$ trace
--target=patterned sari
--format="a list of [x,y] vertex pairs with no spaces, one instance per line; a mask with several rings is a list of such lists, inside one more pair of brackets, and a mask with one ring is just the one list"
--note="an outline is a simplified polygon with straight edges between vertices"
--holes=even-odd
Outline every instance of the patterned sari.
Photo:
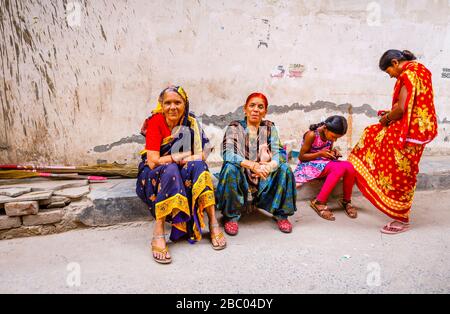
[[419,164],[425,145],[433,140],[437,134],[437,121],[434,106],[431,72],[421,64],[416,62],[409,62],[404,65],[403,70],[395,85],[392,106],[398,104],[401,87],[405,86],[407,90],[407,95],[404,113],[402,119],[394,122],[384,128],[381,124],[371,125],[365,129],[360,140],[352,151],[348,159],[354,166],[357,173],[357,185],[364,195],[374,206],[393,219],[404,222],[409,222],[409,215],[416,186]]
[[[218,202],[217,206],[227,220],[238,221],[241,216],[241,209],[254,205],[272,214],[278,219],[285,219],[296,212],[296,191],[294,175],[284,157],[285,153],[283,149],[276,129],[273,122],[263,120],[256,136],[253,140],[249,135],[246,120],[232,122],[227,128],[222,145],[222,154],[224,161],[220,174],[216,195]],[[270,148],[272,160],[277,160],[279,167],[265,180],[254,178],[250,170],[240,166],[241,162],[245,159],[260,162],[260,148],[264,145]]]
[[[164,219],[172,224],[170,239],[174,241],[186,236],[191,243],[202,239],[202,231],[205,227],[204,220],[204,208],[215,205],[214,190],[211,175],[205,162],[201,160],[189,162],[183,166],[173,163],[156,167],[152,170],[146,163],[146,150],[141,153],[142,161],[139,165],[139,170],[136,188],[136,193],[148,206],[153,216],[157,219]],[[181,125],[175,133],[163,140],[160,149],[160,156],[170,155],[175,148],[177,153],[190,151],[196,154],[201,154],[209,141],[203,132],[194,116],[188,113],[188,106],[186,106],[186,113],[182,120]],[[153,114],[161,112],[159,104],[157,110],[153,110]]]

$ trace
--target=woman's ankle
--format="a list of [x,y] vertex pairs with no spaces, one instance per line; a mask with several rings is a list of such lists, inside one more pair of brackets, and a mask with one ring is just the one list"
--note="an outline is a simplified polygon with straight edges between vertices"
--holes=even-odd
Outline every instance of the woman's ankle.
[[316,204],[323,205],[327,205],[327,201],[322,201],[316,198],[315,200]]

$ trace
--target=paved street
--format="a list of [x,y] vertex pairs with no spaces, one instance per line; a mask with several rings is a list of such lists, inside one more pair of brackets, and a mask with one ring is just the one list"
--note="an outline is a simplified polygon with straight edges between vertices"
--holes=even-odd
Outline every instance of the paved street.
[[298,202],[299,212],[293,217],[294,233],[287,235],[280,233],[272,220],[257,213],[242,220],[238,237],[228,238],[230,247],[220,252],[213,251],[207,238],[194,246],[185,242],[169,245],[174,260],[171,265],[159,265],[152,260],[149,247],[152,222],[143,222],[104,228],[80,230],[54,235],[0,241],[0,293],[94,293],[327,293],[450,293],[450,190],[444,191],[425,191],[416,193],[412,217],[413,229],[406,233],[394,236],[383,235],[377,230],[388,220],[359,195],[353,202],[362,208],[358,220],[351,220],[340,210],[336,211],[336,222],[324,221],[303,202]]

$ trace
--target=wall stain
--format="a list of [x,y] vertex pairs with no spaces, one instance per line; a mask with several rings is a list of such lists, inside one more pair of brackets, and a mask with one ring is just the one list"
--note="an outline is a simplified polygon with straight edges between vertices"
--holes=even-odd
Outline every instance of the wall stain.
[[[331,102],[317,101],[309,106],[299,105],[297,102],[290,106],[279,106],[273,105],[269,106],[269,114],[281,114],[288,113],[295,110],[301,110],[305,112],[315,111],[324,109],[345,114],[349,114],[351,118],[351,123],[353,123],[353,114],[364,114],[369,117],[377,117],[377,111],[373,109],[370,105],[365,104],[358,107],[354,107],[350,104],[344,104],[338,105]],[[199,116],[202,124],[213,125],[224,129],[232,120],[240,120],[243,116],[242,107],[239,107],[233,112],[221,115],[206,115],[206,114]],[[110,144],[95,146],[92,151],[99,153],[104,153],[111,150],[113,148],[121,145],[134,143],[141,144],[145,144],[145,139],[141,134],[136,134],[129,137],[126,137]]]
[[102,25],[100,25],[102,37],[103,37],[106,42],[107,40],[107,38],[104,30]]
[[353,145],[352,141],[353,133],[353,109],[352,105],[349,105],[348,110],[348,115],[347,120],[348,124],[347,137],[347,148],[348,150],[352,149]]
[[138,134],[136,134],[129,137],[122,138],[121,140],[114,142],[110,144],[104,145],[95,146],[92,151],[99,153],[103,153],[109,151],[113,148],[124,144],[138,143],[139,144],[145,144],[145,139],[142,135]]
[[[306,113],[324,109],[328,111],[344,114],[348,114],[348,109],[352,104],[343,104],[337,105],[336,103],[324,101],[317,101],[306,106],[296,103],[289,106],[281,106],[273,105],[269,106],[268,114],[282,114],[297,110],[302,111]],[[226,114],[209,116],[204,114],[200,116],[204,124],[214,125],[223,128],[227,126],[233,120],[241,119],[243,115],[242,111],[242,107],[238,107],[234,112],[230,112]],[[363,114],[370,118],[377,117],[377,111],[367,104],[363,104],[362,106],[356,107],[352,107],[352,114]]]

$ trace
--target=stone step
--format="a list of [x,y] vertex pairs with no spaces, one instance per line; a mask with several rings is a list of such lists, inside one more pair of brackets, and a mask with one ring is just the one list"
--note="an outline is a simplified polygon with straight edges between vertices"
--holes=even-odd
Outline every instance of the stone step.
[[[91,185],[91,191],[88,196],[92,201],[93,205],[82,213],[80,220],[87,225],[92,226],[98,226],[111,225],[123,222],[152,219],[151,215],[145,204],[136,196],[135,191],[136,179],[119,179],[97,185]],[[420,164],[421,172],[418,176],[417,190],[427,190],[450,189],[450,164],[447,157],[424,157]],[[297,201],[301,202],[310,200],[316,196],[320,190],[322,182],[318,181],[308,183],[297,190]],[[340,182],[333,191],[332,197],[337,198],[342,195],[342,182]],[[211,173],[218,173],[221,168],[210,168]],[[217,186],[218,179],[213,175],[213,183]],[[356,185],[353,193],[360,193]]]
[[5,188],[1,188],[0,186],[0,196],[16,197],[21,195],[27,193],[31,192],[31,188],[23,187]]
[[37,214],[39,210],[39,205],[37,201],[26,201],[24,202],[14,202],[6,203],[5,206],[5,211],[7,216],[12,217],[18,216],[33,215]]
[[147,207],[136,195],[135,190],[136,179],[118,179],[99,185],[91,185],[91,191],[88,197],[92,202],[92,206],[85,209],[78,217],[79,221],[88,226],[103,226],[126,222],[141,220],[152,220],[150,212]]
[[38,191],[34,192],[28,193],[16,197],[0,196],[0,203],[20,202],[31,201],[36,201],[45,200],[49,199],[52,195],[54,191]]
[[30,188],[32,192],[39,191],[57,191],[65,189],[74,188],[85,186],[88,186],[89,184],[88,180],[50,180],[46,179],[34,180],[28,180],[24,179],[21,181],[15,181],[18,183],[6,185],[0,185],[0,189],[13,188]]

